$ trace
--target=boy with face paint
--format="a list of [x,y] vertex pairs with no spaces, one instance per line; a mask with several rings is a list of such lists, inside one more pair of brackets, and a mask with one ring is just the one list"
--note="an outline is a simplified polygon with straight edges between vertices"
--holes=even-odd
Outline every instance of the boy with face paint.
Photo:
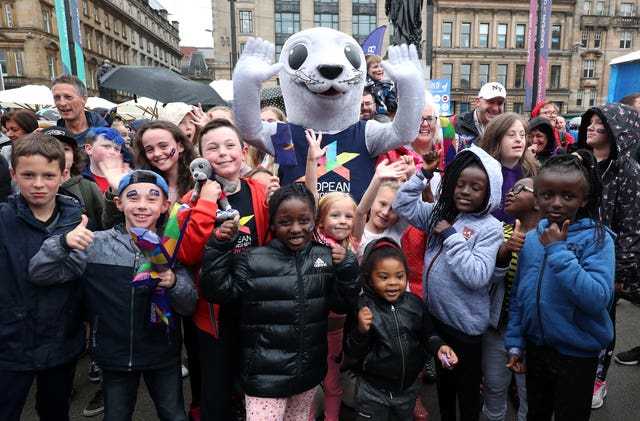
[[[120,182],[115,201],[117,208],[124,213],[125,223],[94,234],[86,229],[86,215],[79,225],[64,234],[50,238],[31,261],[29,278],[38,285],[60,284],[81,278],[84,298],[91,327],[90,350],[95,361],[103,369],[103,387],[105,403],[105,420],[117,420],[130,419],[134,410],[141,373],[161,420],[187,420],[184,407],[180,357],[181,349],[181,330],[161,324],[151,325],[149,317],[149,301],[154,288],[135,288],[130,284],[138,268],[145,262],[145,258],[131,238],[128,229],[135,227],[155,232],[159,218],[169,210],[168,189],[166,181],[156,173],[146,170],[136,170],[125,175]],[[193,282],[184,268],[177,267],[159,273],[161,281],[158,285],[169,297],[175,325],[180,326],[180,315],[190,315],[195,309],[197,294]]]

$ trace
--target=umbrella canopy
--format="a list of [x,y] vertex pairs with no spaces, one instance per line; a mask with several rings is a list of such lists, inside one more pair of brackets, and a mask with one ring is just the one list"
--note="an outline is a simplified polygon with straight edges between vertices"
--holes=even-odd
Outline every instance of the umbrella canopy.
[[221,80],[215,80],[209,83],[209,86],[215,90],[225,101],[229,102],[233,102],[233,81],[225,79]]
[[49,87],[41,85],[26,85],[18,88],[0,91],[0,102],[3,107],[24,108],[35,111],[44,108],[48,108],[54,105],[53,96]]
[[280,85],[277,86],[265,88],[261,90],[260,98],[261,108],[267,106],[274,106],[284,111],[285,110],[285,106]]
[[145,118],[157,118],[157,110],[162,107],[163,103],[147,97],[139,97],[135,99],[127,101],[117,105],[117,113],[127,120],[131,120]]
[[581,123],[581,117],[579,116],[575,117],[574,117],[568,121],[567,125],[579,127]]
[[116,106],[116,104],[112,102],[102,98],[98,97],[88,97],[85,107],[91,110],[92,110],[96,108],[101,108],[110,109]]
[[164,67],[136,66],[118,66],[103,76],[100,82],[103,87],[121,90],[160,101],[164,103],[173,102],[182,102],[195,105],[199,103],[206,105],[226,105],[224,101],[213,88],[205,84],[185,78]]

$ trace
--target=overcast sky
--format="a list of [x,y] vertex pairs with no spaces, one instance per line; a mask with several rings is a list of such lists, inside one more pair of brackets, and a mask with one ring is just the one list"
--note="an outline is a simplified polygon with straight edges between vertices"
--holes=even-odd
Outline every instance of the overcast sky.
[[211,0],[158,0],[169,13],[168,19],[171,21],[176,20],[180,23],[180,46],[212,47],[213,43],[211,33],[204,30],[212,28]]

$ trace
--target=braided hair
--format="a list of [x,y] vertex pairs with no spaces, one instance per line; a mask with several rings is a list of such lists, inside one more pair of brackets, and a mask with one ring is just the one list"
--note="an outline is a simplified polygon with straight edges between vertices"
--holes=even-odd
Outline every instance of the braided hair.
[[274,224],[275,215],[282,202],[292,199],[296,199],[308,204],[312,212],[314,220],[316,220],[317,210],[313,193],[302,183],[293,183],[281,187],[275,191],[269,200],[269,219],[270,225]]
[[[486,173],[486,170],[475,153],[463,151],[457,155],[451,163],[447,166],[439,188],[439,198],[434,207],[428,223],[427,232],[429,234],[428,246],[437,245],[443,241],[440,235],[431,235],[439,222],[444,219],[452,225],[459,213],[455,203],[454,192],[459,177],[463,170],[468,167],[473,166],[480,168]],[[489,199],[488,191],[483,206],[485,206]]]

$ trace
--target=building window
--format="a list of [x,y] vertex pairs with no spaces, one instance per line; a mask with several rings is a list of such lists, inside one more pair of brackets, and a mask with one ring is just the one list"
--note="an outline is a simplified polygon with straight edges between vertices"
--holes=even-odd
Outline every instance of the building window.
[[597,90],[595,89],[591,89],[589,95],[589,107],[592,107],[596,105],[597,95]]
[[96,34],[96,43],[98,54],[102,54],[103,53],[102,44],[102,36],[98,34]]
[[515,68],[515,72],[514,87],[520,89],[524,88],[525,74],[525,72],[526,66],[524,65],[517,64]]
[[43,25],[45,32],[49,33],[51,32],[50,15],[50,11],[48,10],[44,10],[42,11],[43,21]]
[[6,20],[6,24],[8,28],[12,28],[13,26],[12,9],[12,5],[9,3],[5,3],[5,10]]
[[110,28],[110,19],[105,9],[104,14],[105,28],[108,29]]
[[489,44],[489,24],[487,23],[481,23],[479,26],[479,45],[477,45],[481,48],[488,48]]
[[496,77],[497,82],[498,82],[504,86],[507,86],[507,82],[508,66],[507,64],[498,64],[497,67],[497,79]]
[[338,30],[339,20],[339,14],[323,13],[314,13],[314,27],[324,27],[333,29]]
[[581,45],[584,48],[588,48],[589,46],[589,31],[585,31],[587,30],[583,31],[582,30]]
[[460,113],[464,113],[470,110],[470,104],[468,103],[460,103]]
[[453,23],[451,22],[443,22],[442,25],[442,34],[441,47],[446,48],[451,48],[452,46],[452,39]]
[[446,79],[450,81],[453,79],[453,64],[451,63],[443,63],[442,66],[442,73],[441,77],[442,79]]
[[461,25],[461,45],[459,45],[463,48],[470,48],[471,30],[471,23],[465,22],[464,21]]
[[605,13],[605,2],[601,1],[597,1],[599,2],[596,2],[596,10],[595,14],[598,15],[604,15]]
[[120,45],[118,44],[115,49],[115,57],[116,61],[121,62],[122,60],[122,50]]
[[82,6],[83,14],[86,16],[90,15],[89,14],[88,9],[88,5],[87,0],[82,0]]
[[633,6],[635,6],[631,3],[621,3],[620,6],[620,16],[629,17],[633,16]]
[[119,34],[120,31],[119,26],[120,26],[119,21],[114,19],[114,32],[115,34]]
[[376,15],[355,15],[351,18],[353,18],[352,29],[352,33],[355,40],[361,44],[376,27]]
[[16,72],[16,76],[23,76],[23,67],[22,52],[20,51],[14,51],[14,56]]
[[584,90],[582,89],[578,89],[577,92],[576,102],[576,106],[581,106],[583,105],[584,97]]
[[106,37],[105,46],[105,55],[110,58],[112,57],[111,54],[111,50],[112,42],[110,38],[108,37]]
[[513,112],[517,114],[523,115],[524,111],[523,103],[513,103]]
[[549,88],[555,90],[560,89],[560,84],[561,66],[559,65],[552,65],[550,71],[550,75]]
[[524,24],[517,24],[516,27],[516,41],[515,48],[522,49],[526,48],[525,47],[525,43],[526,25]]
[[91,50],[92,48],[92,41],[93,33],[91,28],[87,27],[85,27],[84,42],[85,40],[85,47],[87,50]]
[[595,76],[595,60],[585,60],[583,64],[583,78],[594,78]]
[[53,56],[47,56],[47,61],[48,65],[49,75],[50,80],[54,80],[56,76],[55,73],[55,61]]
[[561,48],[561,26],[559,25],[552,25],[551,41],[551,45],[550,46],[552,50],[560,50]]
[[601,47],[602,39],[602,31],[595,31],[594,34],[594,42],[593,47],[595,48],[599,48]]
[[497,48],[502,49],[508,48],[507,47],[507,40],[508,28],[508,24],[503,23],[499,23],[497,29]]
[[290,13],[277,12],[275,15],[275,30],[276,34],[292,34],[300,31],[300,17],[299,13]]
[[239,25],[240,33],[253,33],[253,16],[252,11],[239,11]]
[[0,50],[0,71],[4,77],[8,75],[7,70],[7,65],[6,52],[2,50]]
[[591,1],[584,1],[583,6],[583,14],[588,15],[590,15],[591,11],[592,3]]
[[633,32],[631,31],[624,31],[621,33],[620,44],[620,48],[625,49],[630,49],[632,46],[632,40]]
[[127,39],[128,37],[128,28],[123,22],[122,27],[122,35],[123,39]]
[[466,89],[470,88],[471,84],[470,85],[471,73],[471,64],[466,63],[460,65],[460,88],[465,89]]
[[489,82],[489,77],[490,65],[488,64],[480,64],[478,70],[478,86],[481,86]]

